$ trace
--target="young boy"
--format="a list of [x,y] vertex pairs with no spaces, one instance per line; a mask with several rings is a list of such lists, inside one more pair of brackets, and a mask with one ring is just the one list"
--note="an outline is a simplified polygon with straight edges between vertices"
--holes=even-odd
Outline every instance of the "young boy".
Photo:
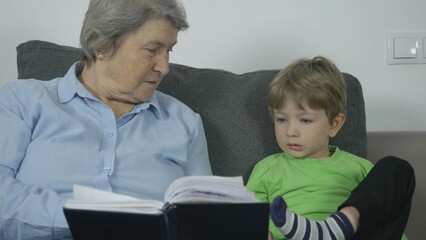
[[273,118],[277,142],[283,152],[267,157],[255,165],[246,187],[255,193],[258,199],[271,204],[270,238],[279,239],[321,239],[392,239],[401,239],[409,214],[412,195],[414,191],[414,171],[406,161],[393,157],[382,159],[374,168],[371,162],[329,145],[329,139],[336,135],[345,122],[346,94],[345,82],[341,73],[331,61],[323,57],[316,57],[312,59],[304,59],[297,61],[281,71],[270,83],[267,96],[269,110]]

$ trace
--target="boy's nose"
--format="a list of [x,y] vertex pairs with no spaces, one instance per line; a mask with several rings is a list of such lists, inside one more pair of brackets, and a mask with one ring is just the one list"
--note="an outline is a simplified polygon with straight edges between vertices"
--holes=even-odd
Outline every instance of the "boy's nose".
[[292,124],[289,124],[288,127],[287,132],[287,136],[290,137],[294,137],[298,136],[298,132],[296,127]]

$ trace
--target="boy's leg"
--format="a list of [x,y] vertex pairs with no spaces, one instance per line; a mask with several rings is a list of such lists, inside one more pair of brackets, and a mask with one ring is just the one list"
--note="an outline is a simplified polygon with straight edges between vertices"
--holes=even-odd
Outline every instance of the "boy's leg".
[[359,211],[360,215],[358,230],[353,239],[400,239],[404,231],[409,215],[411,207],[411,201],[415,187],[415,177],[414,170],[408,162],[395,157],[385,157],[376,164],[367,176],[352,192],[350,197],[338,208],[340,209],[346,206],[353,206]]
[[310,220],[296,214],[288,209],[286,203],[282,197],[276,197],[271,205],[270,214],[275,225],[288,240],[330,240],[328,239],[336,240],[347,240],[351,239],[354,233],[352,225],[346,215],[341,212],[336,212],[326,219],[321,221]]

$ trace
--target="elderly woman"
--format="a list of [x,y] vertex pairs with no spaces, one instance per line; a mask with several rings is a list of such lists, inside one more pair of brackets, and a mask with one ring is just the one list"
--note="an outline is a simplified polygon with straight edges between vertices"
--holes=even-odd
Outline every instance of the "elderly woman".
[[26,80],[14,81],[0,88],[0,239],[30,239],[38,237],[56,238],[69,236],[68,226],[62,210],[64,202],[72,196],[72,184],[80,184],[136,197],[162,200],[165,190],[173,180],[186,175],[211,175],[205,136],[200,116],[175,98],[156,91],[162,79],[168,72],[169,55],[177,41],[178,32],[188,27],[184,10],[175,0],[91,0],[82,28],[80,41],[84,52],[84,60],[73,65],[64,77],[48,81]]

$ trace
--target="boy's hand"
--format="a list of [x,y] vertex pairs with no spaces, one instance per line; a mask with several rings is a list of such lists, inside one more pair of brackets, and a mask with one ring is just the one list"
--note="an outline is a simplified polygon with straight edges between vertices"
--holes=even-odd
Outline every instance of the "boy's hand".
[[268,235],[268,240],[274,240],[274,238],[269,230]]

